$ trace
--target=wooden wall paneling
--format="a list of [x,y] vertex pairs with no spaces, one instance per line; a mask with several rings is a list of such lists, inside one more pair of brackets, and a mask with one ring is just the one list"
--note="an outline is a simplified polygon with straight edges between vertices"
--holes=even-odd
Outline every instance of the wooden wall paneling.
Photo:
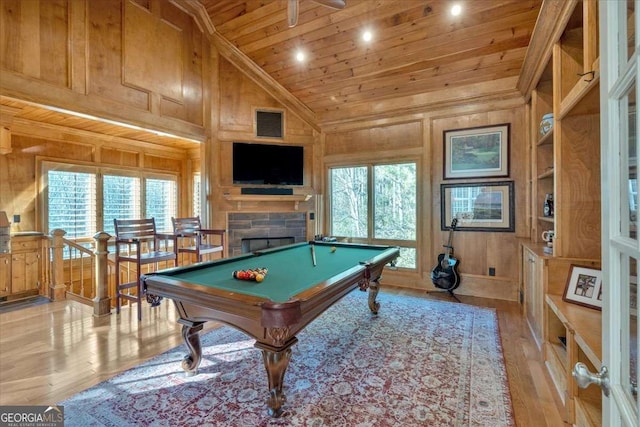
[[205,119],[203,106],[209,93],[205,88],[206,84],[205,79],[209,70],[207,63],[209,58],[208,46],[208,40],[190,15],[177,7],[171,2],[164,2],[159,3],[161,11],[160,15],[161,19],[171,23],[178,28],[182,36],[181,42],[182,46],[182,55],[180,59],[182,70],[182,96],[185,103],[177,104],[170,99],[161,98],[161,115],[173,117],[193,123],[204,125]]
[[[285,131],[284,140],[288,142],[312,141],[314,129],[307,122],[296,115],[284,105],[280,103],[274,95],[266,91],[242,73],[231,63],[222,57],[218,62],[218,70],[220,102],[226,107],[220,110],[218,137],[223,140],[256,139],[255,122],[255,109],[270,109],[284,111],[285,123]],[[261,141],[268,140],[260,137]],[[275,141],[283,141],[279,139]]]
[[156,155],[144,154],[144,164],[145,169],[159,170],[170,171],[183,171],[183,162],[186,156],[181,159],[173,159]]
[[10,0],[2,2],[2,25],[4,29],[2,33],[1,54],[3,68],[57,85],[69,87],[68,73],[67,28],[66,24],[69,11],[68,1],[62,0],[53,0],[45,2]]
[[70,53],[69,57],[70,63],[70,80],[71,88],[75,93],[84,94],[88,93],[87,85],[88,81],[87,71],[88,67],[88,50],[87,29],[88,21],[87,6],[86,2],[76,1],[70,2],[70,12],[69,16],[70,26],[70,34],[69,39]]
[[67,87],[71,87],[70,78],[70,62],[69,38],[70,40],[69,27],[70,11],[71,5],[68,0],[58,0],[40,2],[40,9],[39,36],[40,51],[39,53],[41,70],[39,78],[47,82],[57,85]]
[[129,167],[137,167],[140,163],[140,153],[133,151],[125,151],[121,149],[113,149],[108,147],[102,146],[100,149],[100,158],[99,160],[101,163]]
[[12,138],[13,152],[2,157],[6,162],[6,170],[7,176],[6,185],[0,185],[0,204],[10,217],[15,214],[21,215],[21,223],[12,225],[11,232],[37,230],[36,224],[35,201],[36,193],[35,170],[36,164],[35,155],[28,152],[41,153],[46,151],[43,142],[35,139],[15,136]]
[[[149,111],[151,106],[150,93],[140,88],[136,88],[122,84],[123,78],[122,74],[125,64],[123,60],[123,6],[121,1],[114,2],[88,2],[89,27],[87,37],[89,41],[89,53],[88,70],[89,78],[88,93],[94,95],[98,98],[105,97],[129,106]],[[145,26],[145,22],[139,22],[138,25]],[[137,47],[142,48],[142,43]]]
[[[0,84],[3,95],[19,99],[123,122],[199,140],[203,139],[204,92],[203,88],[205,60],[210,43],[189,14],[169,1],[156,1],[145,3],[153,13],[145,13],[139,4],[124,0],[106,2],[57,0],[8,1],[0,9],[3,31],[0,35],[0,65],[3,75]],[[146,31],[151,29],[156,36],[139,38],[133,42],[130,37],[139,35],[135,30]],[[127,24],[127,12],[135,18],[135,24]],[[152,66],[160,61],[164,66]]]
[[231,186],[233,185],[232,178],[232,143],[226,142],[221,142],[219,148],[219,152],[220,156],[217,160],[218,167],[220,174],[221,179],[220,184],[224,187]]
[[350,131],[342,133],[331,133],[327,134],[324,150],[326,156],[362,153],[368,154],[387,151],[398,150],[399,153],[403,150],[422,147],[423,143],[422,124],[420,120],[403,123],[393,124],[382,126],[373,126],[369,128]]
[[[448,116],[433,118],[432,123],[432,155],[431,168],[433,200],[433,213],[431,251],[435,254],[442,253],[442,247],[448,236],[448,231],[441,231],[441,205],[440,184],[445,183],[458,183],[488,181],[513,180],[515,188],[515,209],[516,229],[515,233],[493,232],[475,232],[459,230],[454,233],[454,246],[456,257],[460,259],[459,271],[462,277],[462,283],[457,290],[460,294],[482,296],[491,294],[499,298],[516,299],[518,295],[519,263],[514,257],[518,256],[518,238],[528,235],[526,215],[527,199],[527,171],[529,167],[528,140],[524,104],[519,107],[511,110],[484,111],[480,110],[474,113],[456,114],[455,108],[448,110]],[[443,180],[443,157],[444,131],[469,128],[500,123],[511,123],[510,148],[510,175],[506,178],[480,178],[469,180]],[[496,277],[489,276],[489,267],[495,268]],[[504,254],[514,254],[509,257]]]

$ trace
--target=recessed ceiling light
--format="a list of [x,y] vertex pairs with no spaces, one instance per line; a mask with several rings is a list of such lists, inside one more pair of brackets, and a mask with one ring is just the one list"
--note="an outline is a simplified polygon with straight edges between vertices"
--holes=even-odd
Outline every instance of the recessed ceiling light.
[[367,42],[371,41],[373,36],[371,31],[367,30],[365,30],[362,35],[362,39],[366,42]]
[[306,57],[305,53],[301,50],[296,53],[296,60],[299,62],[304,62]]
[[461,14],[462,8],[463,7],[459,4],[454,4],[451,9],[451,13],[453,16],[457,16]]

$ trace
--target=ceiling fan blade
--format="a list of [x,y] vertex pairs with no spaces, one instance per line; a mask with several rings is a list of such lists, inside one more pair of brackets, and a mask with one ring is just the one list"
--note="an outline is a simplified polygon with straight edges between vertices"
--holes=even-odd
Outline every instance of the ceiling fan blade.
[[298,0],[289,0],[288,3],[288,23],[289,27],[293,27],[297,25],[298,19]]
[[343,9],[346,5],[346,0],[313,0],[314,2],[330,8],[339,9]]

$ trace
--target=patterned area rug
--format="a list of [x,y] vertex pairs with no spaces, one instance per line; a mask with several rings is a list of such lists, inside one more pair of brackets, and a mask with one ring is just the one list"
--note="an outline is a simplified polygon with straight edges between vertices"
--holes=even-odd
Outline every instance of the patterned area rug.
[[187,352],[186,346],[180,346],[113,378],[63,401],[66,426],[397,426],[514,426],[512,411],[495,311],[462,304],[380,293],[378,299],[382,304],[379,316],[372,316],[367,306],[365,293],[354,291],[323,314],[299,334],[285,378],[285,414],[278,420],[267,416],[267,379],[260,352],[246,335],[225,325],[203,336],[203,358],[198,375],[188,378],[181,369],[181,360]]

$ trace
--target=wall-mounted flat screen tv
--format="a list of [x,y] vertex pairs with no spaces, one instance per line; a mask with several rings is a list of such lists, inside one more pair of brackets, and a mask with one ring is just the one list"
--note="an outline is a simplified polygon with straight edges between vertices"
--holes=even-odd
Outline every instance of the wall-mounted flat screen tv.
[[299,146],[233,142],[233,167],[232,172],[234,184],[249,185],[303,185],[304,159],[304,148]]

